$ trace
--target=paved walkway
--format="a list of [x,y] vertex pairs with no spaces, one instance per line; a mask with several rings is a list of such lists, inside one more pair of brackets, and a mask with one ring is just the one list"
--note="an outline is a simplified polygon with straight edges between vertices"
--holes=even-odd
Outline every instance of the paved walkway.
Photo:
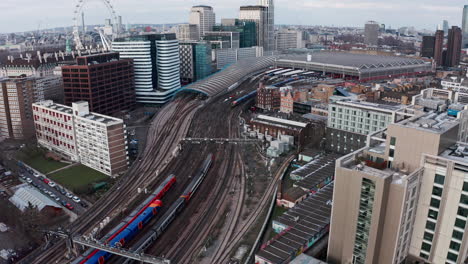
[[53,171],[49,172],[46,174],[44,175],[50,175],[54,173],[59,172],[59,171],[67,169],[71,167],[79,165],[81,163],[73,163],[71,164],[66,166]]

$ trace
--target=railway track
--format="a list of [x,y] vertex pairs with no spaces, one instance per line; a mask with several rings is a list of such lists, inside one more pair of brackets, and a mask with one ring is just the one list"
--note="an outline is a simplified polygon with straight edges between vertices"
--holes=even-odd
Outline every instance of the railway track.
[[[88,213],[76,220],[71,227],[72,233],[84,234],[89,232],[94,226],[97,223],[107,216],[114,217],[123,211],[127,205],[134,200],[128,197],[133,197],[138,187],[150,185],[156,183],[160,178],[153,175],[155,171],[162,171],[169,162],[166,156],[175,148],[180,140],[188,130],[191,120],[199,105],[199,101],[194,101],[189,98],[181,98],[174,104],[169,104],[167,111],[162,111],[163,114],[157,116],[153,120],[149,130],[147,144],[150,148],[145,148],[140,162],[138,162],[129,170],[127,174],[118,181],[105,196],[98,201],[89,209]],[[39,254],[33,254],[23,260],[22,263],[59,263],[63,258],[63,254],[65,251],[65,244],[63,240],[58,241],[45,251]]]

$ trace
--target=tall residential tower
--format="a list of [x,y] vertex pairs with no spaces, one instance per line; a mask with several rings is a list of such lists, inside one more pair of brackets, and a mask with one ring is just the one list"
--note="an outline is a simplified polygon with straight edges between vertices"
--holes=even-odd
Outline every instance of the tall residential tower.
[[463,37],[462,48],[464,49],[468,48],[468,5],[464,5],[462,21],[462,33]]
[[274,50],[274,4],[273,0],[259,0],[258,5],[266,7],[266,27],[264,32],[265,38],[265,42],[264,49],[265,51],[269,51]]

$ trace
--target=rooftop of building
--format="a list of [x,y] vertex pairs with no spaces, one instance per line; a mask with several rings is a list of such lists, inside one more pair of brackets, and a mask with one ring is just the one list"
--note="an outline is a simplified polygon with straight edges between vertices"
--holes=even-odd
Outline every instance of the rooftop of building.
[[357,108],[370,109],[382,112],[387,112],[389,113],[398,111],[407,107],[405,105],[389,103],[384,103],[382,102],[376,103],[364,101],[352,100],[340,100],[342,101],[337,101],[332,104],[347,106],[353,107]]
[[458,162],[468,164],[468,144],[466,143],[462,143],[460,142],[448,148],[439,155],[441,157]]
[[333,194],[333,182],[318,191],[290,209],[278,218],[273,221],[287,227],[283,233],[275,240],[269,242],[267,246],[262,248],[256,255],[273,263],[281,263],[290,258],[291,255],[296,252],[313,237],[322,231],[330,223],[331,213],[331,201]]
[[416,129],[438,134],[442,134],[446,132],[459,124],[459,122],[456,117],[450,116],[445,112],[439,113],[431,111],[419,114],[392,125]]
[[[113,117],[100,114],[91,112],[89,112],[89,114],[81,116],[79,117],[95,122],[104,124],[108,126],[123,123],[123,120],[119,119]],[[54,102],[50,100],[46,100],[46,101],[37,102],[32,105],[37,105],[49,109],[61,112],[65,114],[74,115],[72,107],[55,103]],[[73,103],[76,104],[86,103],[88,102],[82,101],[81,101]]]
[[290,176],[301,179],[292,186],[303,188],[301,189],[308,191],[316,189],[321,184],[322,184],[328,180],[331,180],[335,172],[335,160],[341,156],[337,154],[326,154],[316,158],[300,168],[292,172]]
[[305,254],[306,253],[302,253],[289,263],[292,264],[327,264],[327,262],[325,262],[310,256]]
[[256,121],[264,121],[272,123],[272,124],[276,124],[290,126],[302,128],[304,128],[308,125],[305,123],[301,122],[293,121],[286,119],[279,118],[265,115],[257,115],[256,118],[253,119]]
[[297,55],[284,55],[277,61],[292,61],[303,62],[313,64],[335,65],[343,67],[347,67],[362,71],[371,71],[386,68],[394,67],[426,65],[428,64],[425,60],[404,57],[390,56],[359,54],[340,52],[334,52],[322,51],[320,52],[314,52],[309,55],[310,60],[309,62],[307,54]]

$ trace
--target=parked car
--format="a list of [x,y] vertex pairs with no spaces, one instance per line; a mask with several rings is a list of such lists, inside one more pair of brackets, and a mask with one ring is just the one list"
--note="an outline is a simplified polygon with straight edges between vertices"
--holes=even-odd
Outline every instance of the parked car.
[[55,200],[59,202],[61,199],[58,197],[56,197]]
[[85,202],[81,201],[80,204],[83,208],[87,208],[88,206]]
[[51,187],[55,187],[56,185],[54,182],[50,181],[49,180],[48,185]]
[[45,178],[46,177],[40,176],[37,178],[43,181]]
[[75,208],[69,203],[68,202],[65,206],[67,209],[72,210]]
[[33,175],[35,177],[39,177],[40,175],[38,173],[34,172]]
[[59,190],[62,195],[66,195],[67,192],[62,188],[59,189],[61,190]]
[[55,199],[56,197],[56,195],[50,192],[49,197],[50,195],[50,197]]
[[78,203],[81,201],[79,197],[75,196],[71,199],[75,202]]
[[67,202],[63,200],[61,202],[62,206],[66,206],[67,204]]
[[66,197],[68,198],[72,198],[74,196],[72,194],[68,193],[66,193]]
[[31,183],[32,183],[32,179],[28,178],[26,178],[26,182]]
[[49,183],[51,181],[46,178],[44,178],[43,181],[44,183],[49,184]]

